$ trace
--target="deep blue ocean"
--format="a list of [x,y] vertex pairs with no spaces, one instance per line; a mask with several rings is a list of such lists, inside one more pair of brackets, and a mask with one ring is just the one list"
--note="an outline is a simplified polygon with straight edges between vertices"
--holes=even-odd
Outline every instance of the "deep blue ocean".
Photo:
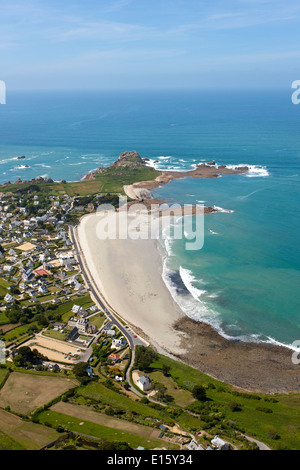
[[[233,210],[205,216],[205,246],[199,251],[186,251],[183,240],[167,240],[163,277],[172,293],[185,312],[193,318],[211,323],[224,335],[237,338],[277,342],[289,345],[300,338],[300,136],[300,107],[291,103],[291,89],[285,91],[247,91],[97,92],[70,92],[8,93],[6,105],[0,105],[0,182],[15,181],[19,177],[26,180],[39,176],[48,176],[56,180],[78,180],[99,166],[109,165],[125,150],[137,150],[142,157],[158,160],[157,169],[189,170],[197,163],[214,160],[219,164],[235,165],[244,164],[251,166],[249,174],[224,176],[216,179],[179,179],[155,191],[155,196],[181,203],[201,203]],[[183,283],[189,292],[182,293],[179,287]],[[25,160],[16,160],[21,155],[27,156]]]

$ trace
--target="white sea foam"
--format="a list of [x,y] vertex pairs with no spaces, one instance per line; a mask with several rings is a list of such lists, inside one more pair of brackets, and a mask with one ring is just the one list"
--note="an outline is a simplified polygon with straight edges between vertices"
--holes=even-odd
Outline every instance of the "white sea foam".
[[191,271],[181,266],[180,265],[179,272],[182,280],[186,288],[197,301],[201,301],[200,300],[201,295],[205,294],[207,292],[205,290],[201,290],[195,287],[193,283],[196,279],[193,275]]
[[300,353],[300,351],[298,347],[297,347],[293,344],[288,344],[280,342],[271,337],[268,337],[266,341],[264,341],[262,342],[270,343],[274,345],[287,348],[293,351],[296,351]]
[[[208,312],[208,311],[204,303],[194,298],[192,294],[189,296],[184,296],[177,293],[176,285],[172,283],[170,278],[171,270],[167,266],[168,257],[165,257],[163,264],[163,270],[162,277],[165,283],[173,298],[182,310],[188,317],[197,321],[207,321],[207,318],[211,318],[212,314]],[[197,295],[195,290],[193,295]],[[201,292],[199,291],[199,297]]]
[[81,159],[88,159],[96,157],[99,158],[99,157],[104,158],[105,158],[105,155],[101,154],[85,154],[81,156]]
[[235,211],[231,210],[225,209],[219,206],[214,205],[213,208],[219,212],[231,213]]
[[149,159],[146,163],[146,165],[151,167],[155,169],[158,169],[159,164],[160,163],[156,162],[157,161],[153,159]]
[[[248,167],[250,169],[246,172],[241,174],[244,176],[247,177],[265,177],[269,176],[269,172],[266,166],[253,165],[247,164],[242,164],[232,165],[233,164],[225,166],[229,169],[236,169],[244,167]],[[216,165],[216,169],[220,166]]]
[[[169,257],[164,255],[163,262],[163,270],[162,277],[166,285],[174,300],[188,317],[196,321],[206,323],[216,330],[216,332],[226,339],[231,341],[235,341],[272,344],[290,349],[290,350],[300,352],[299,348],[297,348],[292,344],[287,344],[277,341],[270,337],[265,339],[259,334],[248,334],[232,335],[224,331],[222,324],[222,320],[219,314],[206,304],[201,297],[204,293],[207,298],[213,299],[218,297],[218,293],[207,294],[206,290],[201,290],[195,287],[194,283],[197,281],[190,270],[180,267],[180,275],[183,283],[192,296],[185,296],[177,293],[176,285],[171,280],[170,275],[172,271],[167,266]],[[237,325],[227,325],[227,331],[233,330],[237,330]],[[169,245],[169,241],[166,242],[165,247]]]
[[8,158],[1,160],[0,159],[0,164],[4,164],[14,160],[18,160],[18,157],[11,157],[13,158]]
[[21,169],[26,169],[30,168],[30,166],[22,165],[20,165],[20,166],[9,169],[9,171],[17,171]]

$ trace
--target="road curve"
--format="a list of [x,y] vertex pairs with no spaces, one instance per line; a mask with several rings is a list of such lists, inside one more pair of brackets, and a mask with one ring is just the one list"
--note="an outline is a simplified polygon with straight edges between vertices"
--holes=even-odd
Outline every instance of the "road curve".
[[73,249],[79,265],[81,273],[88,288],[88,289],[103,312],[104,312],[108,319],[112,321],[122,333],[127,340],[129,346],[131,350],[131,358],[129,366],[128,366],[125,379],[131,385],[130,375],[130,371],[132,366],[134,362],[134,353],[135,347],[133,339],[131,336],[114,314],[112,309],[99,291],[99,289],[96,284],[85,261],[83,252],[80,246],[76,229],[76,227],[70,226],[69,231],[70,238],[73,245]]

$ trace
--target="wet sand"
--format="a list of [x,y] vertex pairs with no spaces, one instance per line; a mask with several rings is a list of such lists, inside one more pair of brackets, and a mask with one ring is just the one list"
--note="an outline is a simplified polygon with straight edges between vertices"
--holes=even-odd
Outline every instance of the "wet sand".
[[265,343],[246,342],[229,340],[223,337],[208,324],[197,322],[186,317],[176,322],[173,326],[177,331],[185,332],[189,337],[187,353],[177,358],[217,379],[248,391],[254,392],[277,393],[300,392],[300,382],[299,378],[300,366],[292,364],[292,351],[287,348]]

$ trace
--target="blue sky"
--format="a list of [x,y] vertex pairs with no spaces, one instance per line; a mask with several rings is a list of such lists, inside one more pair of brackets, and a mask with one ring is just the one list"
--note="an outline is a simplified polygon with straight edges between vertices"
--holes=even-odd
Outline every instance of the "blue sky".
[[289,87],[292,81],[300,78],[300,0],[106,0],[25,0],[0,0],[0,79],[5,81],[8,89],[81,89],[216,88],[276,88]]

